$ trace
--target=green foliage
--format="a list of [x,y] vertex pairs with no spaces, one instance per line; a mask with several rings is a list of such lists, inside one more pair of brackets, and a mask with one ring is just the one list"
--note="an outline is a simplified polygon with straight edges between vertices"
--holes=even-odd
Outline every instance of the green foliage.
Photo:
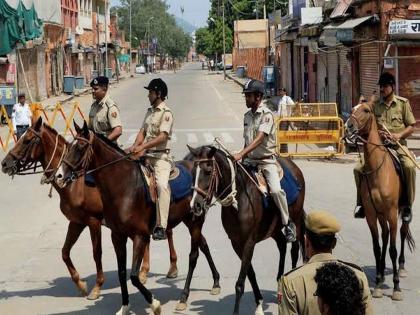
[[185,33],[176,23],[174,16],[168,13],[168,6],[165,0],[121,0],[120,5],[111,9],[118,14],[120,28],[125,31],[127,40],[129,35],[129,19],[130,1],[132,4],[132,47],[139,47],[140,41],[151,42],[152,38],[156,37],[158,41],[157,52],[163,54],[168,54],[172,58],[181,58],[187,56],[191,43],[191,39],[189,35]]

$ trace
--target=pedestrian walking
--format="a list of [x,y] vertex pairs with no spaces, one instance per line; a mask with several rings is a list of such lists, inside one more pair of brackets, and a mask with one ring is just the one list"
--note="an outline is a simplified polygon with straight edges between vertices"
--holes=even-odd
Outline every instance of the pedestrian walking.
[[[280,99],[278,107],[277,114],[280,118],[285,118],[291,116],[292,110],[292,106],[295,104],[291,97],[287,95],[286,89],[285,88],[281,88],[279,94],[280,92]],[[280,123],[279,129],[284,131],[289,129],[289,125],[290,125],[288,121],[284,121]],[[280,153],[287,153],[288,151],[288,144],[284,143],[280,145]]]
[[32,113],[29,106],[26,102],[26,98],[25,93],[20,93],[18,96],[18,103],[13,106],[12,117],[12,123],[14,131],[18,140],[26,131],[31,125]]

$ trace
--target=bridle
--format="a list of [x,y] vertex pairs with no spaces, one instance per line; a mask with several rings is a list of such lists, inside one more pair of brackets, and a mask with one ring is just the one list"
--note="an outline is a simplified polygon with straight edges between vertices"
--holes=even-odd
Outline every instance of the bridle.
[[[201,195],[204,199],[204,211],[208,211],[207,210],[216,203],[212,203],[213,198],[223,206],[229,206],[233,205],[237,209],[237,203],[235,198],[236,194],[236,190],[235,171],[233,165],[228,161],[231,166],[231,177],[232,179],[229,185],[228,185],[219,193],[218,193],[220,181],[223,176],[218,163],[214,157],[210,158],[194,160],[194,164],[196,167],[196,174],[194,186],[192,188],[195,192]],[[209,161],[212,164],[208,190],[207,191],[199,187],[199,179],[202,169],[200,166],[201,163],[208,163]],[[192,206],[195,198],[194,194],[191,202]],[[225,195],[230,188],[231,192],[229,194]],[[197,214],[201,216],[201,213]],[[222,196],[227,195],[224,197]]]
[[71,144],[71,149],[79,141],[87,143],[88,147],[81,157],[75,164],[68,160],[67,156],[63,159],[63,163],[67,165],[71,169],[71,174],[69,180],[70,182],[74,182],[78,178],[84,175],[85,176],[104,168],[117,163],[121,161],[129,159],[135,153],[133,152],[125,155],[120,158],[104,164],[93,169],[86,171],[87,168],[90,163],[91,159],[93,155],[93,143],[94,133],[91,131],[89,131],[89,139],[79,136],[74,137],[74,139]]

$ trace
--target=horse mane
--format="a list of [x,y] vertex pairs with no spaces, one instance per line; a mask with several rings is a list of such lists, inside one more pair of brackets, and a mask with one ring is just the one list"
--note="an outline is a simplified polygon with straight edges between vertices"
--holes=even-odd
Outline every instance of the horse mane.
[[118,144],[110,140],[105,136],[101,134],[95,133],[94,131],[94,133],[99,139],[112,148],[118,152],[124,155],[126,155],[125,151],[124,150],[120,148]]
[[57,136],[57,135],[63,139],[65,143],[69,143],[68,142],[62,135],[58,133],[59,132],[48,124],[47,123],[43,123],[42,127],[46,129],[50,132],[54,134],[53,135]]

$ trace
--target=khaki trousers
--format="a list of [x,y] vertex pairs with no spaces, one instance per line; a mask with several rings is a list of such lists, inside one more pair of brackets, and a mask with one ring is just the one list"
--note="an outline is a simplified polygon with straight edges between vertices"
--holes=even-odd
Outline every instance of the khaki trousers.
[[157,221],[156,225],[164,228],[165,230],[167,227],[171,195],[169,184],[169,177],[171,169],[171,165],[168,161],[161,159],[151,159],[152,164],[154,168],[155,176],[157,187],[157,193],[158,195],[156,209],[157,207]]
[[280,185],[280,181],[282,177],[282,169],[277,163],[274,157],[272,159],[268,158],[269,159],[259,160],[246,159],[245,163],[258,167],[263,173],[267,181],[268,187],[269,185],[270,194],[280,212],[282,223],[287,226],[289,219],[288,205],[285,192]]
[[[404,175],[404,188],[406,191],[406,196],[407,198],[405,206],[409,206],[411,207],[413,203],[415,198],[416,180],[416,167],[412,160],[411,160],[401,148],[398,148],[397,153],[400,160]],[[361,205],[360,184],[362,176],[363,164],[359,162],[354,169],[354,176],[356,184],[357,192],[357,205]]]

